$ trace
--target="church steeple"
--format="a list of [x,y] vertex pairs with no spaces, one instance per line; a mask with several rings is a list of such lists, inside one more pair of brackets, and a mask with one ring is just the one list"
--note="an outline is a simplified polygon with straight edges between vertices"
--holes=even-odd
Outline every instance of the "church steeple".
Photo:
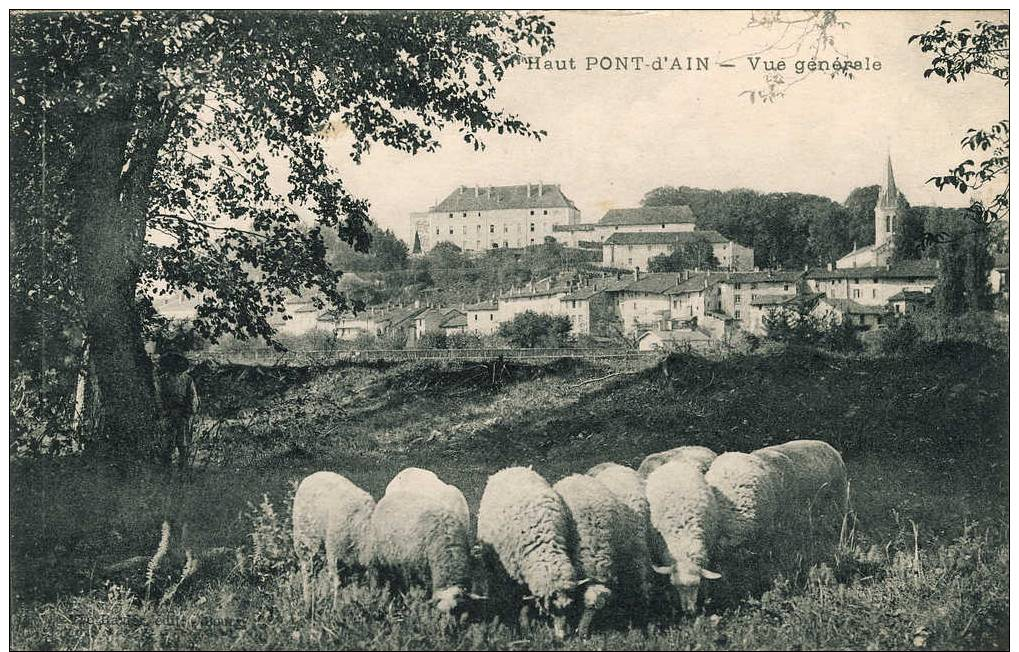
[[895,183],[890,153],[887,158],[887,169],[885,182],[879,194],[879,204],[887,208],[895,208],[898,204],[898,197],[899,193]]
[[891,159],[889,153],[887,160],[886,178],[879,192],[875,209],[875,246],[880,246],[887,242],[894,247],[894,235],[896,230],[898,219],[900,193],[897,188],[894,177]]

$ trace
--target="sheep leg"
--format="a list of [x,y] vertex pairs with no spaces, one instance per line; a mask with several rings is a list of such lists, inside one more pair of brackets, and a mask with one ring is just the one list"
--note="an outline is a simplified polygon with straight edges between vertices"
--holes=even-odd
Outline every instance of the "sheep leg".
[[577,635],[582,638],[586,638],[589,634],[591,623],[595,614],[597,609],[593,607],[585,607],[578,625],[577,631]]
[[340,576],[339,571],[339,561],[335,552],[332,551],[332,546],[328,546],[326,553],[326,562],[332,597],[332,608],[335,609],[337,607],[339,600]]
[[302,583],[302,594],[303,602],[306,613],[309,618],[313,615],[314,610],[312,586],[312,563],[311,559],[301,554],[299,563]]
[[529,630],[531,626],[531,610],[529,604],[524,604],[521,608],[519,615],[519,625],[522,630]]

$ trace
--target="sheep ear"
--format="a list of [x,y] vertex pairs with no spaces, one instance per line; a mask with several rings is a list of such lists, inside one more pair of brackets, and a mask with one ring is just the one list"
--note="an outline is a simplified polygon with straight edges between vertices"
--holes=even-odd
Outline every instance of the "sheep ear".
[[525,602],[536,602],[538,601],[538,597],[534,595],[530,595],[523,598],[524,603]]
[[585,578],[580,580],[576,583],[576,587],[580,587],[592,581],[591,578]]
[[490,600],[488,596],[479,595],[474,593],[469,593],[468,596],[471,599],[477,601],[483,601]]
[[652,566],[654,572],[664,575],[670,575],[672,571],[672,566]]
[[717,580],[722,578],[721,574],[702,568],[699,571],[701,577],[705,579],[712,580]]

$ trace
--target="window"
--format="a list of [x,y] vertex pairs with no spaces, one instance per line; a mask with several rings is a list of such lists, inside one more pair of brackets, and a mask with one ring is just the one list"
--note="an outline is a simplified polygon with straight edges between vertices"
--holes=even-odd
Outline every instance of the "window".
[[[530,232],[534,232],[535,230],[535,224],[531,222],[529,226]],[[533,210],[532,213],[533,215]]]
[[787,284],[786,283],[783,287],[783,291],[788,291],[789,289],[789,285]]
[[853,298],[855,299],[860,297],[860,290],[858,289],[854,289],[853,292]]
[[756,283],[752,283],[750,287],[751,290],[757,289],[758,284]]
[[741,296],[737,294],[734,298],[734,303],[738,303],[737,304],[741,302]]
[[740,283],[736,282],[738,283],[734,283],[734,289],[739,290],[741,286]]
[[491,225],[490,226],[490,233],[495,233],[495,225],[493,224]]
[[876,298],[876,289],[875,289],[873,290],[872,291],[872,298]]
[[531,216],[535,215],[535,211],[533,210],[531,210],[530,213]]
[[474,316],[474,320],[476,321],[478,320],[478,316],[476,313]]
[[547,210],[543,210],[543,215],[548,215],[548,211]]
[[436,231],[436,235],[439,235],[440,233],[440,231],[437,227]]
[[739,310],[737,310],[734,312],[734,316],[737,320],[741,319],[741,314]]
[[454,216],[453,213],[449,213],[449,217],[452,218]]
[[454,231],[452,227],[449,230],[449,234],[452,235]]
[[494,315],[492,314],[490,314],[490,321],[494,320]]
[[467,214],[465,211],[462,216],[465,218],[466,216],[467,218]]

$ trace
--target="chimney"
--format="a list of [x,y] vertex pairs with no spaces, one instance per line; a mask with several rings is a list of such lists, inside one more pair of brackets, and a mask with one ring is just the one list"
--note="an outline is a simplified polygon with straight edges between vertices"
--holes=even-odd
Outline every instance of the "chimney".
[[531,184],[529,183],[527,183],[527,197],[530,198],[531,196]]
[[833,263],[829,262],[827,265],[827,271],[829,272],[833,271]]
[[480,194],[480,190],[478,186],[475,186],[474,191],[475,198],[478,198]]
[[464,186],[460,186],[459,190],[459,194],[462,196],[464,193],[465,188]]
[[633,276],[634,281],[639,281],[640,279],[640,272],[639,267],[635,267],[634,269]]
[[683,279],[684,281],[688,280],[690,275],[688,269],[684,269],[683,272]]
[[420,299],[415,299],[414,303],[414,307],[415,309],[420,308]]
[[857,249],[857,244],[855,240],[852,243],[852,250],[854,253]]
[[486,188],[486,194],[488,198],[491,198],[491,195],[492,187],[490,186]]
[[540,180],[538,186],[538,195],[539,197],[543,195],[543,184]]

